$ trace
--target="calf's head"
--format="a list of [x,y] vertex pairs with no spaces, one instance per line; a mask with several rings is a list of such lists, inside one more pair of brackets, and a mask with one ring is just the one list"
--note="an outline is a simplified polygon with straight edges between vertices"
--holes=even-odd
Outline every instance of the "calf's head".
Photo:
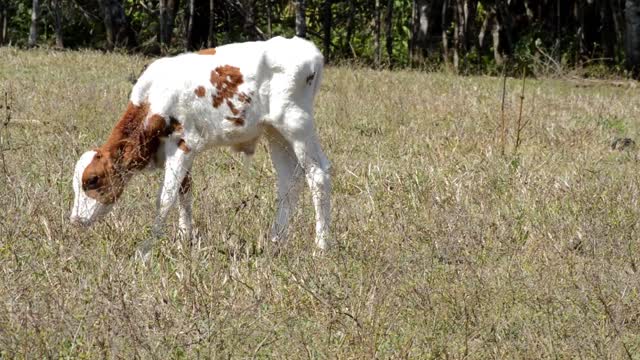
[[135,105],[129,102],[127,110],[115,127],[104,145],[95,150],[86,152],[82,155],[76,164],[73,177],[73,187],[75,195],[71,218],[72,223],[88,226],[104,217],[111,209],[122,193],[126,184],[134,172],[147,166],[158,149],[161,137],[167,136],[172,130],[166,123],[163,117],[156,115],[150,116],[145,123],[148,112],[148,104]]
[[115,159],[112,158],[111,154],[101,149],[85,152],[80,158],[76,164],[73,177],[73,187],[75,195],[71,216],[71,222],[87,226],[104,217],[111,209],[114,203],[120,196],[129,177],[123,174],[117,167]]

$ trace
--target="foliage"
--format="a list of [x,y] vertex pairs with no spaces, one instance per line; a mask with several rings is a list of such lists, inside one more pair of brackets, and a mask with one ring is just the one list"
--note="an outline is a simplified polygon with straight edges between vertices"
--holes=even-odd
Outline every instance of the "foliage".
[[[500,74],[504,61],[513,72],[525,67],[531,75],[551,75],[598,61],[601,67],[598,71],[584,71],[588,75],[611,71],[619,74],[624,66],[624,39],[618,24],[624,17],[624,4],[619,2],[611,9],[606,4],[577,1],[529,3],[522,0],[509,1],[471,0],[432,1],[420,0],[393,0],[392,38],[394,47],[390,58],[384,50],[382,62],[385,66],[401,67],[414,66],[425,69],[434,69],[451,62],[451,55],[444,57],[443,36],[447,39],[450,55],[453,48],[458,48],[460,60],[456,71],[465,74],[483,73]],[[307,0],[306,5],[308,37],[320,46],[324,33],[322,14],[324,3],[330,2],[332,17],[330,48],[327,58],[339,62],[346,60],[362,64],[374,64],[374,30],[375,2],[371,0]],[[215,9],[212,23],[217,44],[257,39],[257,35],[246,31],[246,12],[254,12],[255,26],[267,36],[292,36],[294,32],[296,2],[291,0],[215,0]],[[64,46],[71,48],[106,48],[106,34],[102,11],[97,0],[60,0],[62,4]],[[146,53],[158,52],[159,12],[159,1],[141,0],[112,0],[122,2],[128,22],[137,39],[138,46],[128,50]],[[6,0],[9,29],[7,41],[19,46],[25,46],[30,24],[30,0]],[[171,54],[182,52],[187,48],[186,35],[189,15],[188,0],[182,0],[177,9],[171,44],[164,50]],[[418,17],[415,13],[426,6],[429,10],[423,16],[429,27],[423,56],[410,60],[409,43],[415,40]],[[41,46],[53,44],[54,28],[52,0],[41,2],[42,12],[38,22]],[[461,46],[454,34],[455,28],[462,26],[455,14],[456,6],[463,3],[476,9],[469,21],[468,45]],[[380,0],[381,18],[385,22],[387,1]],[[492,28],[499,26],[498,43],[492,43]],[[208,7],[208,0],[194,0],[197,5]],[[484,31],[484,44],[480,44],[478,39],[480,30]],[[383,28],[380,44],[384,47],[386,34]],[[267,16],[268,6],[271,14],[270,25]],[[208,11],[203,16],[208,20]]]

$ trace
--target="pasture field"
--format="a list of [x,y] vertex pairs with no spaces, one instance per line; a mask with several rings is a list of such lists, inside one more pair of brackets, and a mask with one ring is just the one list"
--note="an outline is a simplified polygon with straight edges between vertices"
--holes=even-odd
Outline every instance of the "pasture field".
[[[511,121],[504,155],[500,132],[502,79],[487,77],[460,77],[449,74],[328,67],[315,110],[322,146],[333,164],[333,233],[336,246],[324,255],[313,256],[314,219],[308,189],[294,218],[287,246],[278,254],[269,253],[264,239],[275,209],[275,179],[266,148],[262,143],[251,167],[243,168],[240,157],[226,149],[212,150],[197,159],[194,168],[194,216],[201,244],[192,246],[176,240],[177,214],[169,218],[166,238],[157,247],[148,267],[132,259],[136,246],[150,235],[160,172],[137,175],[108,219],[89,230],[70,226],[68,218],[73,196],[71,181],[73,165],[81,153],[102,143],[125,108],[131,85],[127,77],[138,73],[147,59],[127,55],[0,48],[0,138],[0,358],[252,358],[471,358],[640,358],[640,175],[637,150],[611,151],[613,138],[640,136],[640,91],[634,83],[580,82],[539,79],[526,81],[520,147],[515,150],[515,123],[519,112],[521,80],[508,79],[504,118]],[[4,108],[5,94],[12,109]]]

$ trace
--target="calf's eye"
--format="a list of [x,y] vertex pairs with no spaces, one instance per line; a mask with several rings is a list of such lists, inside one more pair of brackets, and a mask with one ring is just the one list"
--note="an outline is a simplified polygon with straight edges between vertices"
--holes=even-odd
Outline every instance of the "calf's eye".
[[99,177],[94,175],[95,176],[90,177],[83,185],[83,188],[86,190],[93,190],[98,188],[99,186]]

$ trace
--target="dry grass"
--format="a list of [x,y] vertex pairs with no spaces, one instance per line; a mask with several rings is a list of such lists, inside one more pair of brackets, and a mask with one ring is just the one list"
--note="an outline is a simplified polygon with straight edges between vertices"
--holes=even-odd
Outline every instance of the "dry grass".
[[[108,220],[87,231],[70,226],[67,219],[72,199],[71,178],[73,165],[80,153],[104,140],[123,109],[130,86],[127,75],[138,72],[145,59],[88,52],[27,52],[0,48],[0,89],[13,97],[12,121],[1,129],[0,204],[0,357],[7,357],[162,358],[171,357],[380,358],[397,357],[420,358],[637,358],[640,352],[639,245],[639,184],[637,155],[632,151],[609,151],[614,136],[639,137],[640,102],[637,90],[608,86],[580,87],[557,81],[527,81],[523,118],[530,121],[516,157],[513,150],[513,133],[504,157],[500,155],[499,131],[501,79],[412,72],[382,72],[329,67],[317,105],[317,122],[324,147],[334,166],[334,234],[339,246],[325,256],[313,257],[313,220],[308,191],[293,224],[290,242],[284,252],[275,257],[259,250],[274,211],[274,175],[264,145],[248,172],[228,150],[213,150],[197,160],[194,177],[195,220],[203,241],[200,249],[180,248],[172,239],[178,219],[172,217],[168,237],[158,248],[148,269],[131,259],[136,245],[148,236],[160,173],[138,175]],[[511,78],[508,82],[507,116],[513,123],[519,110],[520,81]]]

